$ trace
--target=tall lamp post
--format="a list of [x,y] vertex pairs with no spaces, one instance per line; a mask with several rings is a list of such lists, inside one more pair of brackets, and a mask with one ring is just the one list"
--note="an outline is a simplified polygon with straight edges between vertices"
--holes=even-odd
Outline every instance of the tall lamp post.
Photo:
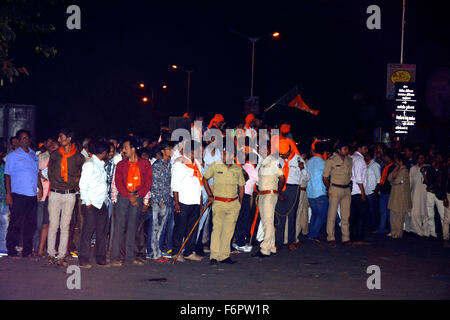
[[190,113],[189,112],[190,96],[190,81],[191,73],[194,71],[190,69],[182,69],[178,66],[176,65],[172,65],[172,69],[175,70],[181,70],[186,72],[187,74],[187,95],[186,112]]
[[279,38],[280,34],[279,32],[276,32],[256,37],[251,37],[247,35],[240,32],[234,31],[236,30],[231,30],[231,32],[240,36],[240,37],[247,38],[252,44],[252,52],[251,59],[252,63],[251,70],[251,83],[250,94],[251,98],[253,96],[254,80],[254,72],[255,52],[255,43],[260,40],[264,38],[268,38],[270,37],[275,38],[273,39]]

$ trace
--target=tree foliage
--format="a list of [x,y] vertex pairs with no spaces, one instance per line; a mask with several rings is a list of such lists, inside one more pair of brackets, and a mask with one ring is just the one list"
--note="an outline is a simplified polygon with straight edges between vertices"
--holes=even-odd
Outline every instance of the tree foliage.
[[47,34],[55,31],[54,25],[43,22],[43,17],[44,9],[61,4],[66,0],[0,0],[0,85],[3,86],[5,80],[12,83],[22,74],[30,75],[25,66],[16,67],[15,59],[9,55],[18,35],[25,34],[30,34],[35,42],[34,49],[39,54],[43,54],[46,58],[53,57],[57,54],[56,47],[46,45],[43,40]]

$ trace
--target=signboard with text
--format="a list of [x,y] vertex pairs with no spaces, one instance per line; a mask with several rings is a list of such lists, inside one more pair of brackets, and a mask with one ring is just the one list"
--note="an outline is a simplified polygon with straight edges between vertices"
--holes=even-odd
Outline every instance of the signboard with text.
[[395,120],[395,134],[402,135],[407,134],[409,128],[415,125],[416,121],[416,89],[414,83],[404,82],[397,82],[395,85],[395,114],[394,112]]

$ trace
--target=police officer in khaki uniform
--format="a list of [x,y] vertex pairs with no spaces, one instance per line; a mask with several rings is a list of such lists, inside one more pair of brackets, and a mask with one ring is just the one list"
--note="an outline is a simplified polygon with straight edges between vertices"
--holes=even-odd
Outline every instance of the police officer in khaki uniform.
[[327,225],[327,239],[330,246],[334,247],[336,246],[335,237],[335,224],[338,205],[340,205],[342,241],[345,246],[351,245],[350,239],[349,222],[351,198],[352,159],[348,155],[349,149],[347,143],[339,142],[336,147],[337,152],[326,161],[325,167],[323,173],[323,181],[328,190],[329,201]]
[[[208,169],[203,177],[203,183],[210,202],[212,202],[213,222],[213,228],[211,236],[210,252],[210,265],[217,265],[218,261],[222,263],[232,264],[236,262],[230,258],[230,245],[234,232],[244,195],[245,180],[241,168],[235,164],[233,154],[223,150],[222,161],[214,162]],[[209,178],[214,178],[214,192],[212,192],[208,182]]]
[[[269,257],[272,253],[276,254],[275,239],[275,233],[274,220],[275,208],[278,200],[283,201],[284,197],[279,194],[283,188],[286,180],[280,163],[280,159],[275,152],[264,159],[259,170],[259,178],[258,185],[260,190],[259,195],[258,202],[261,220],[264,232],[264,238],[260,246],[260,250],[254,255],[262,258]],[[288,142],[281,140],[279,142],[279,153],[288,153],[290,149]]]

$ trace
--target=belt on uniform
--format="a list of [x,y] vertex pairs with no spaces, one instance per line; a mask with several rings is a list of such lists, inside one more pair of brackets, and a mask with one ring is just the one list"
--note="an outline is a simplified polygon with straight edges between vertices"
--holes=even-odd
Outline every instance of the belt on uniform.
[[336,187],[343,188],[349,188],[351,185],[351,183],[350,183],[346,185],[341,185],[332,183],[331,185]]
[[259,194],[262,195],[269,194],[273,193],[276,194],[279,192],[276,190],[263,190],[265,191],[260,191]]
[[300,190],[302,191],[306,191],[306,187],[301,187]]
[[62,190],[50,189],[51,192],[55,192],[61,194],[69,194],[76,193],[76,190],[74,189]]
[[218,201],[225,202],[230,202],[234,201],[238,199],[238,197],[232,198],[231,198],[216,197],[213,199]]

